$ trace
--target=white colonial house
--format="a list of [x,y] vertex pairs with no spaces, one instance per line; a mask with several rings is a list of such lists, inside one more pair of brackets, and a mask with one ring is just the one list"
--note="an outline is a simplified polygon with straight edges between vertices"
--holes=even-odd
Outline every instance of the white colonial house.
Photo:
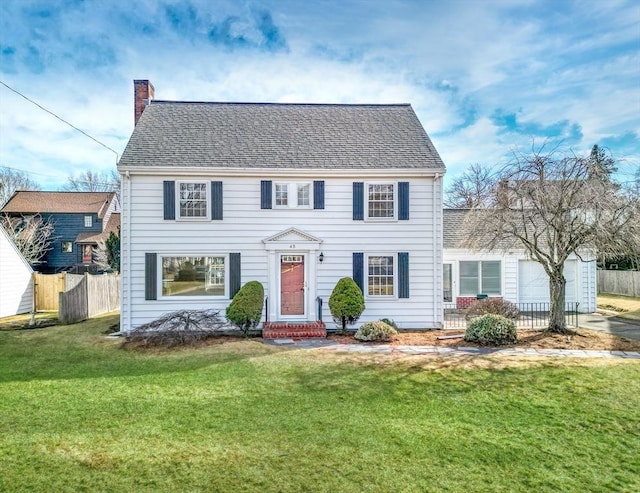
[[[445,209],[443,213],[443,290],[445,307],[465,308],[476,299],[479,294],[491,297],[500,297],[517,304],[550,303],[549,279],[541,264],[529,258],[524,249],[508,249],[491,251],[463,248],[463,241],[470,234],[465,229],[464,217],[469,211],[465,209]],[[573,255],[565,262],[564,273],[566,280],[566,302],[575,305],[580,312],[589,313],[596,311],[597,282],[596,261],[594,254],[586,252],[579,258]]]
[[24,313],[32,311],[34,307],[34,289],[32,276],[33,272],[31,267],[9,236],[4,228],[0,224],[0,317],[5,317]]
[[334,329],[328,305],[330,295],[339,278],[352,276],[364,292],[366,308],[359,322],[388,317],[402,328],[437,328],[442,326],[442,182],[445,166],[409,104],[275,104],[161,101],[153,99],[154,88],[147,80],[134,81],[136,125],[118,166],[122,179],[122,294],[121,327],[125,332],[174,310],[214,308],[223,312],[242,284],[255,279],[264,285],[267,302],[262,321],[272,323],[314,323],[321,320]]

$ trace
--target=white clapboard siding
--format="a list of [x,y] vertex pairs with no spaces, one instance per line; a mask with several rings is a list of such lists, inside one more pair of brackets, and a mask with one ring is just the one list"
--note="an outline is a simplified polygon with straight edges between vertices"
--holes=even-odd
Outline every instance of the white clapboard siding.
[[32,269],[17,249],[2,226],[0,226],[0,317],[4,317],[29,312],[33,309],[33,292]]
[[[307,262],[315,262],[315,278],[306,281],[315,283],[315,295],[324,299],[323,320],[333,328],[328,303],[330,294],[340,277],[352,277],[352,253],[385,254],[409,253],[409,279],[410,299],[385,299],[366,297],[366,309],[359,322],[387,317],[393,319],[402,328],[437,328],[442,324],[441,179],[425,178],[396,178],[410,183],[410,219],[403,221],[377,222],[352,220],[352,182],[365,180],[361,178],[315,178],[325,180],[325,209],[260,209],[260,177],[239,177],[189,176],[189,180],[219,180],[223,182],[223,221],[164,221],[163,216],[163,180],[180,180],[186,177],[132,175],[123,183],[122,246],[122,327],[128,330],[170,311],[185,308],[197,309],[214,308],[224,311],[230,299],[195,301],[177,297],[159,300],[145,300],[145,253],[185,255],[241,253],[241,282],[256,280],[263,284],[266,296],[274,296],[277,286],[271,286],[268,268],[269,255],[262,241],[290,228],[294,228],[321,240],[319,251],[307,253]],[[317,256],[321,250],[325,261],[319,264]],[[312,315],[315,319],[315,302]],[[308,182],[313,179],[297,180]]]

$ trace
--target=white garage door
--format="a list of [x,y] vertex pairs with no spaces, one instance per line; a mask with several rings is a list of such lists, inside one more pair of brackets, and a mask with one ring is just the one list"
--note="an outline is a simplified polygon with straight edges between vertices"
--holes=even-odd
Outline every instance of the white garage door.
[[[521,260],[519,263],[518,275],[519,303],[548,303],[550,298],[548,277],[541,264],[537,262]],[[576,264],[576,260],[570,260],[565,263],[564,276],[567,281],[566,288],[566,302],[577,302]]]

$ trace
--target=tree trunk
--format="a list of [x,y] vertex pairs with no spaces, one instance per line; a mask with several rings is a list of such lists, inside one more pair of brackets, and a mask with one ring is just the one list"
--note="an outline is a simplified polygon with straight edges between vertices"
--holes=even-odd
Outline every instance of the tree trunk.
[[565,311],[565,294],[566,280],[561,269],[561,272],[554,272],[549,281],[550,291],[550,307],[548,331],[550,332],[564,334],[573,332],[567,329]]

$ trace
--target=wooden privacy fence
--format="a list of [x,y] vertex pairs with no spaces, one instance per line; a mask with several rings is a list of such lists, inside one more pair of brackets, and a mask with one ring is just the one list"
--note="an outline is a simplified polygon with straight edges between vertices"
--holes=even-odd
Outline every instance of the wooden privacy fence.
[[73,275],[74,283],[77,279],[76,285],[67,291],[59,294],[59,318],[62,323],[75,323],[100,314],[118,310],[120,302],[120,283],[118,274],[110,274],[96,275],[84,274],[83,276]]
[[598,293],[605,293],[623,295],[627,296],[640,297],[640,271],[599,270],[598,271]]
[[58,297],[60,292],[66,291],[66,273],[56,274],[47,274],[33,273],[34,288],[35,308],[36,311],[58,311]]

